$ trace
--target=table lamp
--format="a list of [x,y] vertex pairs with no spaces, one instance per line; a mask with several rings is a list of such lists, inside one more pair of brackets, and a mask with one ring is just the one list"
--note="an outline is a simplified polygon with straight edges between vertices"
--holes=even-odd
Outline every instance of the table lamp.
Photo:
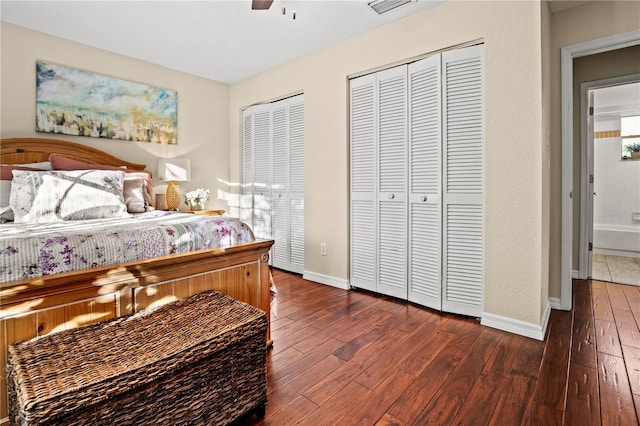
[[169,182],[167,187],[165,196],[166,206],[168,210],[178,210],[181,198],[179,185],[178,182],[190,181],[190,160],[181,158],[161,158],[159,161],[159,179]]

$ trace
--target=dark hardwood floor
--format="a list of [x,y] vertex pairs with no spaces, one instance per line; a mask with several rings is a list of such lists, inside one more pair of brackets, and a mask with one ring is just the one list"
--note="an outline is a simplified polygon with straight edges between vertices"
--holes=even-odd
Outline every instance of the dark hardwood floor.
[[570,312],[552,311],[545,341],[541,342],[479,325],[475,319],[440,313],[411,304],[361,291],[345,291],[303,280],[300,276],[274,270],[279,302],[278,315],[272,324],[273,349],[268,352],[268,404],[264,420],[248,417],[241,420],[238,425],[439,425],[443,424],[494,425],[611,425],[637,425],[640,409],[640,288],[596,281],[574,281],[574,309]]

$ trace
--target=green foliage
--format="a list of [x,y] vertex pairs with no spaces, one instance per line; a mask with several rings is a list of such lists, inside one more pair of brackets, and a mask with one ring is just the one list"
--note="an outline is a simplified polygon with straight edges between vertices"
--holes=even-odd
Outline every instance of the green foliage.
[[640,152],[640,143],[636,142],[624,146],[624,151],[627,152],[631,153],[634,152]]

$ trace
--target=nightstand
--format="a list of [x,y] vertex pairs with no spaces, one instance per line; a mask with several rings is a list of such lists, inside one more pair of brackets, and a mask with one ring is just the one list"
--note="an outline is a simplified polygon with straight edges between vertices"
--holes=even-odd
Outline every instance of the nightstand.
[[196,214],[212,216],[222,216],[225,212],[225,210],[199,210],[193,211],[182,211],[182,213]]

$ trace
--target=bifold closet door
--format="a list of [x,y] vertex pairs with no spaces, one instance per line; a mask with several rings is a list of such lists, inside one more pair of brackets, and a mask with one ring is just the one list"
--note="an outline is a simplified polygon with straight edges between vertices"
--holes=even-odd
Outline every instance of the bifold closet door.
[[288,225],[289,221],[289,213],[287,196],[289,188],[288,167],[288,116],[287,99],[272,103],[272,139],[273,157],[272,172],[273,180],[272,193],[273,197],[272,210],[272,235],[275,242],[271,251],[271,260],[274,267],[285,269],[288,264],[288,255],[290,250]]
[[378,224],[378,275],[377,292],[387,295],[407,299],[407,129],[407,66],[401,66],[378,72],[376,84],[378,93],[378,180],[377,208]]
[[406,263],[407,243],[407,184],[407,143],[407,90],[406,65],[351,80],[351,286],[401,298],[407,299],[407,267]]
[[253,206],[253,114],[252,109],[243,110],[242,121],[242,182],[240,186],[239,215],[240,220],[241,220],[253,228],[252,220]]
[[351,80],[351,282],[353,286],[405,299],[440,310],[481,317],[483,310],[483,223],[484,72],[483,45],[443,53],[409,64],[378,72]]
[[484,177],[483,168],[484,124],[484,45],[442,53],[443,90],[443,142],[444,146],[443,191],[443,311],[481,317],[483,312],[483,199]]
[[304,107],[303,94],[297,96],[272,103],[273,181],[273,203],[272,226],[275,243],[273,247],[272,256],[273,266],[297,273],[303,273],[305,257],[304,250]]
[[289,260],[290,270],[297,273],[303,273],[305,265],[305,240],[304,199],[305,185],[304,112],[304,95],[301,94],[289,99],[288,117],[289,121],[289,190],[288,197],[289,219]]
[[441,146],[442,142],[441,63],[441,55],[435,55],[426,59],[411,63],[408,68],[409,124],[409,251],[408,300],[437,310],[442,310],[441,247],[442,230],[441,205]]
[[377,292],[377,237],[378,233],[376,205],[377,124],[377,108],[376,75],[371,74],[350,80],[350,104],[351,108],[350,121],[351,174],[350,211],[351,220],[350,233],[350,286]]
[[252,223],[254,235],[258,238],[268,239],[272,239],[272,223],[271,219],[272,199],[272,121],[272,116],[271,105],[266,104],[264,105],[259,105],[253,108],[253,126],[254,130],[253,139],[253,149],[254,153],[253,162],[253,202]]

